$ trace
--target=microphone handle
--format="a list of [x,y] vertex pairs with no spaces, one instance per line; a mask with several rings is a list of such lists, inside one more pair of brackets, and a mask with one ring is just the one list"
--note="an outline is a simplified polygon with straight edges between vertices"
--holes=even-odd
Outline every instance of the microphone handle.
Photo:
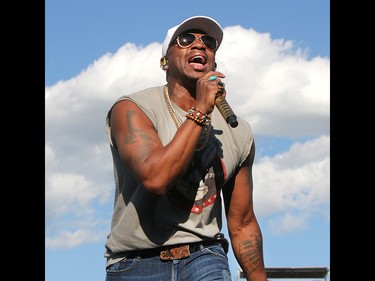
[[215,104],[228,124],[233,128],[237,127],[238,125],[237,117],[236,116],[231,108],[225,98],[219,97],[215,99]]

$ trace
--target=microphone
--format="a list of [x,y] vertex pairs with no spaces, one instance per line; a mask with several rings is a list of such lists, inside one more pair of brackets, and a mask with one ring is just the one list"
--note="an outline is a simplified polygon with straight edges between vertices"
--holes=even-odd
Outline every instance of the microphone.
[[217,97],[215,100],[215,104],[228,124],[233,128],[237,127],[238,125],[237,117],[236,116],[233,111],[224,97]]
[[[237,127],[238,125],[237,117],[236,116],[224,97],[221,95],[215,99],[215,104],[218,109],[228,124],[233,128]],[[225,91],[224,87],[224,83],[220,81],[221,82],[217,82],[219,89],[218,93],[222,93]]]

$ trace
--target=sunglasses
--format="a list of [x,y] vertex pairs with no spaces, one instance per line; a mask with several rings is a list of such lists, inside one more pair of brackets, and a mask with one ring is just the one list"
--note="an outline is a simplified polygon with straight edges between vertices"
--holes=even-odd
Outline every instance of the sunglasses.
[[182,48],[187,48],[191,46],[195,41],[198,38],[206,47],[212,51],[216,50],[218,46],[218,44],[217,40],[213,37],[208,35],[204,35],[198,36],[192,33],[183,33],[178,36],[176,40],[177,44]]

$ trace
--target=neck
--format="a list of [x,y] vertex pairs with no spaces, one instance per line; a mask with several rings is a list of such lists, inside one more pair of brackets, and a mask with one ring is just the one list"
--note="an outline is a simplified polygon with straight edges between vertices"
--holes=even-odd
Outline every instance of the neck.
[[176,83],[169,83],[165,86],[167,87],[169,96],[171,101],[179,107],[185,111],[187,111],[192,107],[196,105],[195,94],[195,87],[192,89],[188,89]]

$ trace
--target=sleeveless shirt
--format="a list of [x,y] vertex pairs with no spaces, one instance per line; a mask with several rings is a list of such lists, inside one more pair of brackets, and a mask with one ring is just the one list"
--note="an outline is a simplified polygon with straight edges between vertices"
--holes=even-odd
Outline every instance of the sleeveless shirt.
[[[124,258],[132,251],[184,243],[190,243],[213,239],[221,231],[223,210],[222,211],[221,189],[228,180],[234,174],[249,154],[253,139],[250,125],[244,119],[237,117],[239,125],[235,128],[230,127],[216,108],[212,113],[209,140],[202,150],[195,152],[193,162],[186,175],[168,190],[166,195],[157,196],[146,190],[136,179],[130,170],[125,166],[111,140],[110,121],[112,106],[108,112],[106,120],[106,128],[113,160],[115,186],[114,205],[110,231],[105,246],[106,250],[104,255],[107,259],[107,266]],[[122,100],[131,100],[139,106],[152,122],[163,145],[167,145],[173,138],[177,129],[170,115],[163,91],[165,85],[148,88],[132,94],[120,97],[113,105]],[[186,112],[173,103],[173,108],[183,122],[186,118]],[[202,142],[204,138],[205,130],[202,130]],[[158,169],[164,169],[161,165]]]

